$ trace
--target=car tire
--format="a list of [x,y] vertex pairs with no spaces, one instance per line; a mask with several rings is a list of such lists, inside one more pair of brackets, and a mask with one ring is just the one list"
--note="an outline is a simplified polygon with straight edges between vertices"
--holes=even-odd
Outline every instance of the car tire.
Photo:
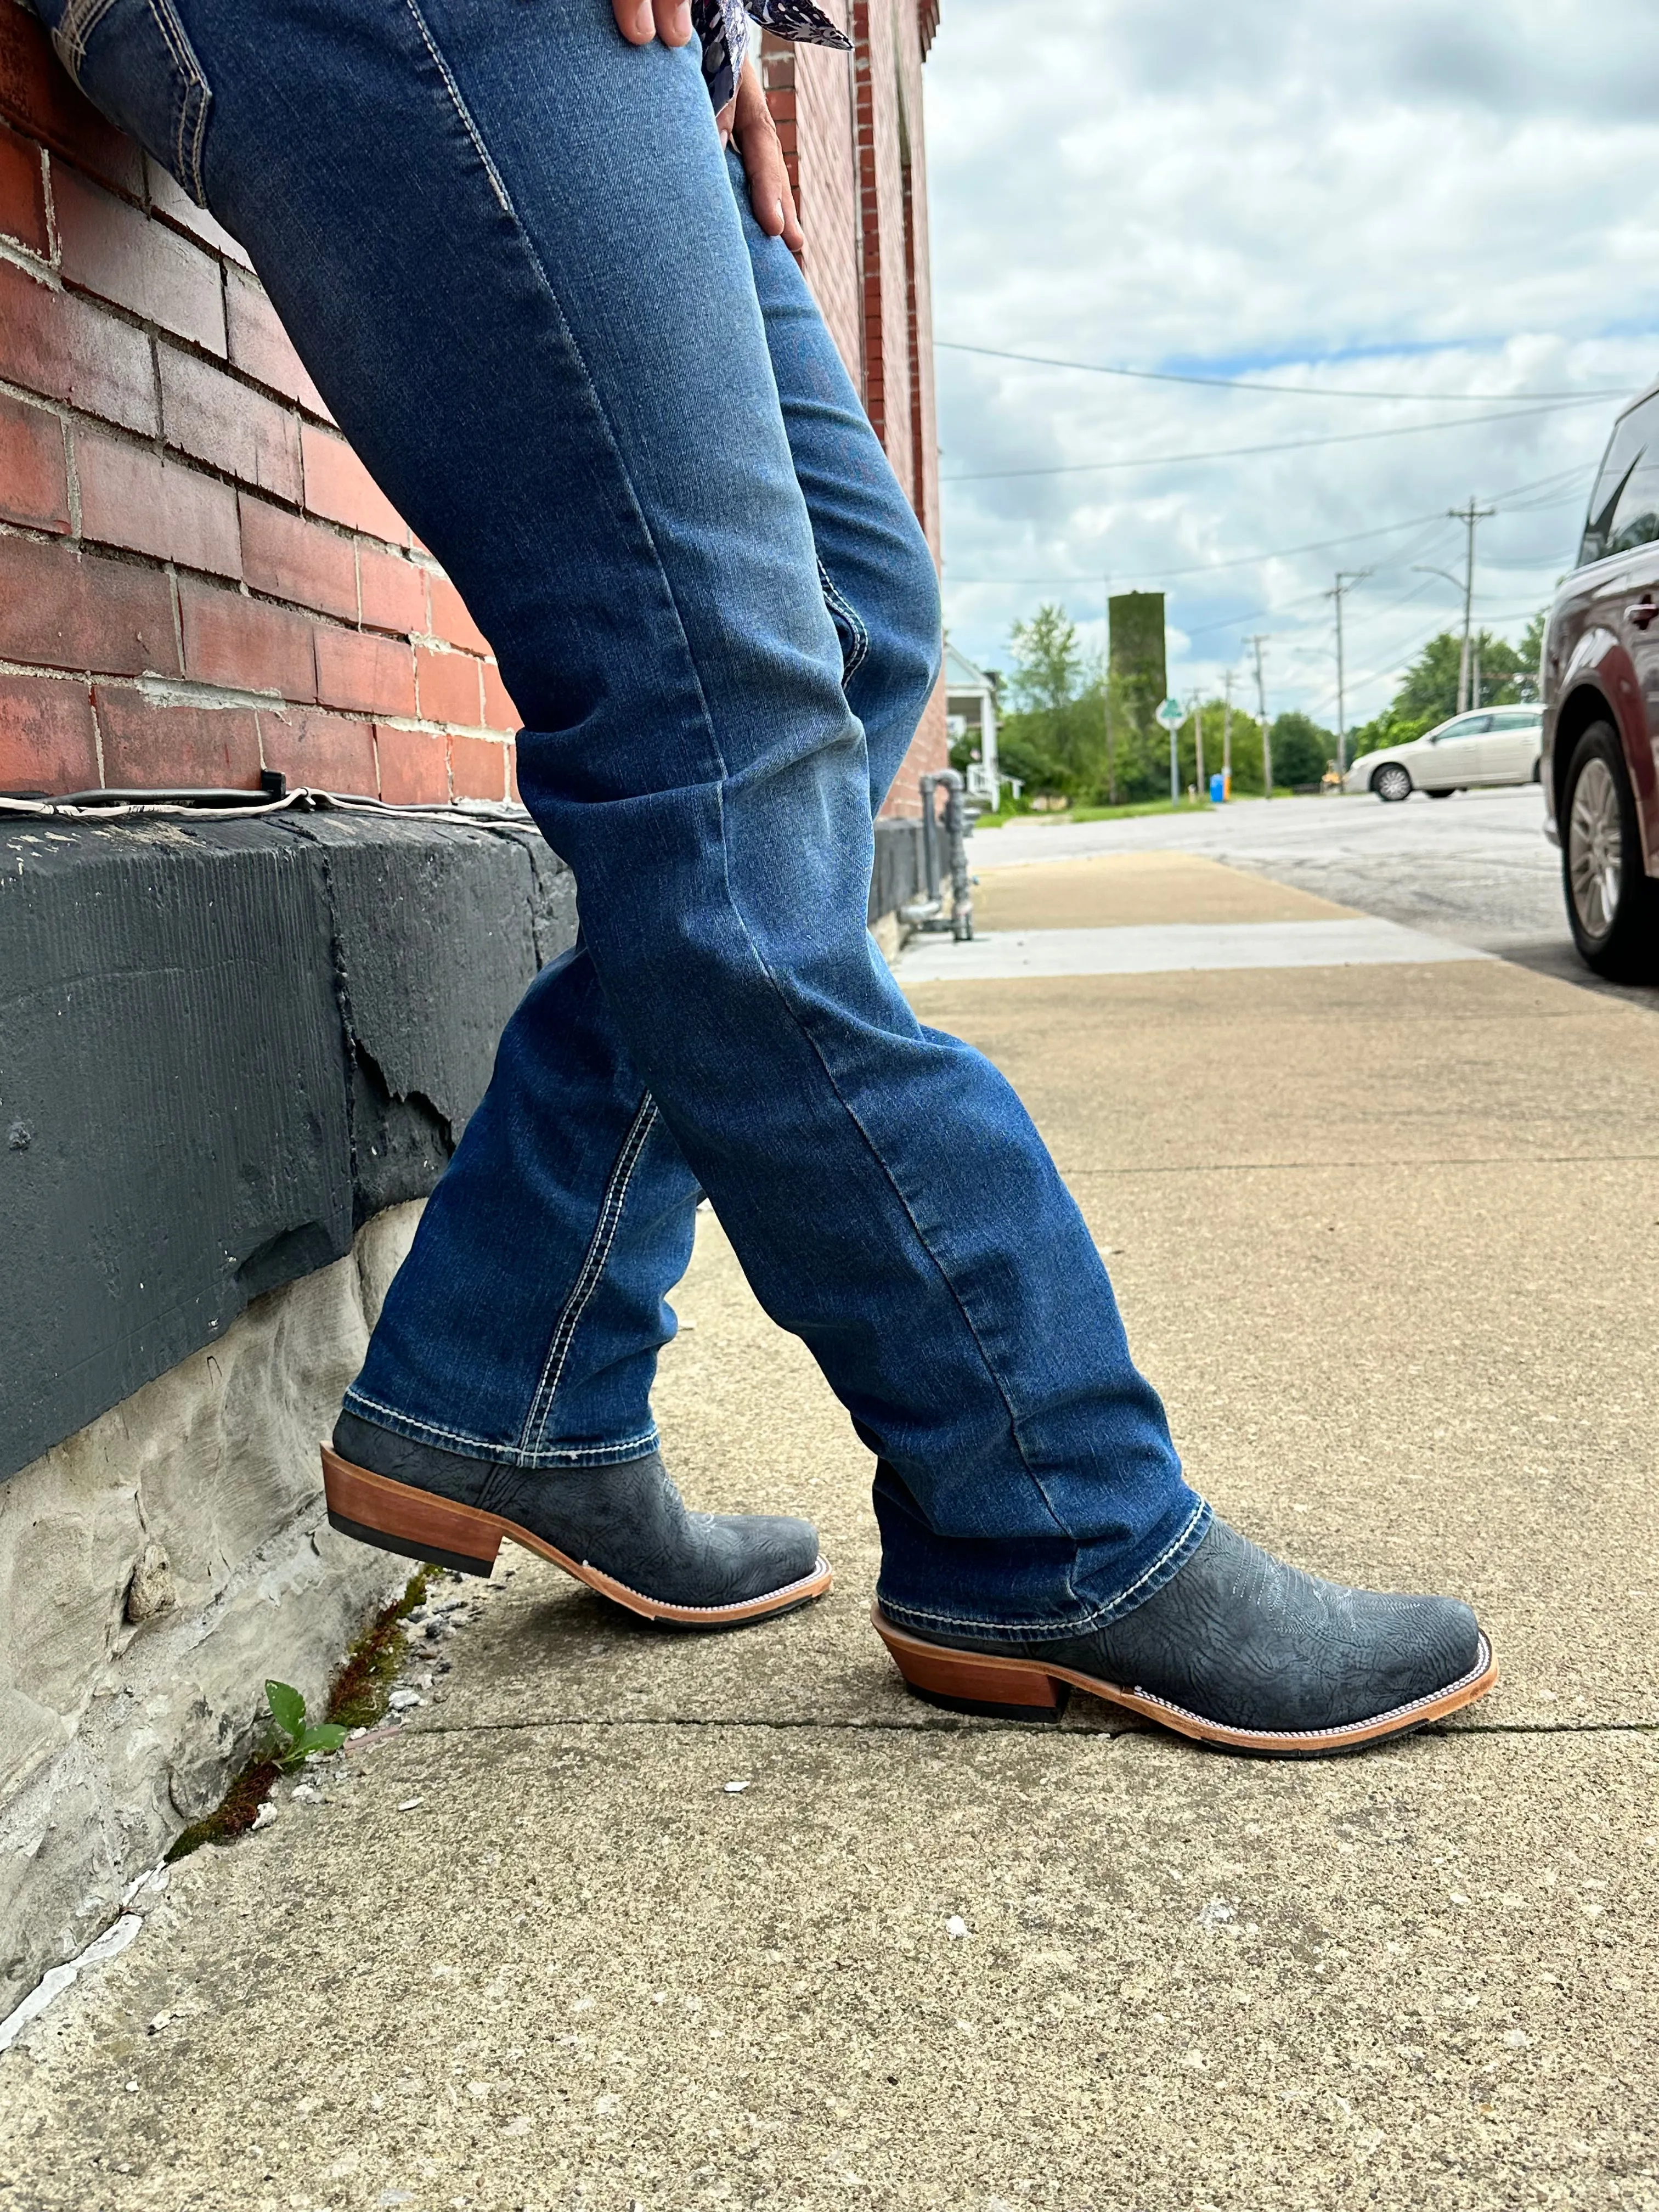
[[1432,799],[1446,799],[1454,794],[1454,787],[1448,787],[1436,789],[1429,789],[1426,795]]
[[1659,975],[1659,890],[1645,873],[1635,803],[1618,735],[1609,723],[1598,720],[1583,732],[1571,757],[1559,814],[1564,891],[1569,921],[1578,953],[1596,973],[1616,981],[1647,981]]
[[1398,763],[1389,763],[1377,769],[1370,778],[1370,790],[1384,803],[1401,803],[1410,797],[1414,787],[1409,771]]

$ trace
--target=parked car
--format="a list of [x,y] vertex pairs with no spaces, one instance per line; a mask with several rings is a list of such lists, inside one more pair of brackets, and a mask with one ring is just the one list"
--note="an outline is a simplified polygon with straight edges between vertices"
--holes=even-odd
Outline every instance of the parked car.
[[1659,736],[1659,386],[1619,416],[1595,485],[1574,569],[1558,589],[1546,628],[1541,668],[1547,834],[1562,848],[1564,891],[1568,917],[1578,951],[1590,966],[1606,975],[1643,980],[1659,973],[1659,778],[1656,777],[1655,746]]
[[1363,755],[1348,770],[1343,787],[1349,793],[1371,792],[1386,802],[1401,802],[1419,788],[1436,799],[1448,796],[1455,790],[1495,785],[1520,784],[1540,780],[1542,709],[1537,706],[1505,707],[1456,715],[1413,741]]

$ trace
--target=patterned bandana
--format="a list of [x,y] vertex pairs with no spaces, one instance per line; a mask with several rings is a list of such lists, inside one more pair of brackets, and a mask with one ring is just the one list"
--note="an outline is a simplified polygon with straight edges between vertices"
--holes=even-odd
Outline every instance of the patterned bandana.
[[702,43],[703,76],[717,113],[732,100],[747,48],[747,17],[784,40],[850,51],[850,41],[811,0],[692,0],[693,27]]

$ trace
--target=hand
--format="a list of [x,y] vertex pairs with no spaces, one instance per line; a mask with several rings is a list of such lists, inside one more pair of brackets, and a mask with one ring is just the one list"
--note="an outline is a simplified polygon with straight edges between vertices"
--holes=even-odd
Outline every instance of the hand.
[[613,9],[617,27],[625,40],[640,46],[659,38],[670,47],[684,46],[692,38],[692,27],[689,0],[613,0]]
[[805,241],[793,200],[786,161],[753,56],[746,55],[734,99],[717,118],[723,143],[728,138],[736,144],[747,176],[754,215],[762,230],[769,237],[781,237],[792,252],[800,252]]

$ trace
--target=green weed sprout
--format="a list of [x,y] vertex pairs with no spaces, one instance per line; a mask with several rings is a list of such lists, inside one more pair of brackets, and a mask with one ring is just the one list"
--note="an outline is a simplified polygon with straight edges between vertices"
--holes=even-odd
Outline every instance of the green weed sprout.
[[267,1680],[265,1692],[270,1711],[283,1740],[276,1754],[277,1764],[286,1769],[301,1763],[310,1752],[336,1752],[345,1741],[349,1731],[344,1725],[328,1722],[307,1725],[306,1701],[298,1690],[285,1683]]

